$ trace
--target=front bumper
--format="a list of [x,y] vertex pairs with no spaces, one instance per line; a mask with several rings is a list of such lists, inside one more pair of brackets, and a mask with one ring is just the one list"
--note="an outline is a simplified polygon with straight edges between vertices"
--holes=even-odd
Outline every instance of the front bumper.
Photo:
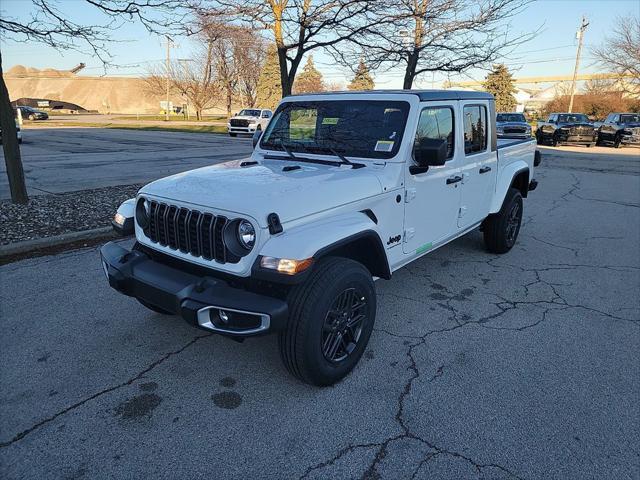
[[597,139],[597,136],[591,135],[579,135],[563,134],[561,133],[557,135],[557,140],[563,143],[584,144],[588,144],[595,143]]
[[622,135],[621,138],[621,143],[625,145],[640,145],[640,135],[635,135],[631,134],[633,135]]
[[251,125],[247,127],[242,127],[228,126],[228,133],[239,133],[252,134],[256,131],[257,127],[257,125]]
[[517,138],[518,139],[527,139],[532,138],[532,136],[530,132],[517,133],[510,133],[498,132],[497,135],[498,138],[511,139]]
[[[133,297],[180,316],[191,325],[227,336],[242,337],[258,335],[283,329],[286,324],[288,313],[287,303],[283,300],[233,287],[221,279],[210,277],[200,277],[155,261],[141,251],[135,250],[130,251],[111,241],[103,246],[100,251],[102,264],[111,287],[125,295]],[[226,323],[220,311],[227,317]]]

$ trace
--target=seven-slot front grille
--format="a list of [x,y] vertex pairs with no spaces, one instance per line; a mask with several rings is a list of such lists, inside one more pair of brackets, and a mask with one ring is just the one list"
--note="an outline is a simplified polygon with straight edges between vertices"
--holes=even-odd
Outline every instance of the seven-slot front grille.
[[238,258],[231,254],[224,244],[223,233],[224,228],[228,221],[227,217],[210,214],[166,204],[150,200],[149,221],[145,233],[152,242],[186,253],[209,260],[215,260],[221,263],[231,262],[236,263]]
[[249,120],[239,119],[231,119],[230,121],[230,125],[233,127],[248,127],[249,123]]

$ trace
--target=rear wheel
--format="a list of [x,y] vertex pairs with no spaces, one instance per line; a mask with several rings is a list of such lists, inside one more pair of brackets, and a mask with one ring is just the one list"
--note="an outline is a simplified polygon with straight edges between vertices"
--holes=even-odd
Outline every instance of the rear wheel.
[[522,221],[523,207],[522,195],[518,189],[510,188],[507,194],[500,211],[487,217],[483,224],[483,228],[484,240],[488,250],[493,253],[507,253],[513,246],[517,239]]
[[374,325],[376,309],[376,296],[372,276],[362,264],[346,258],[330,257],[319,262],[304,283],[293,287],[288,297],[289,317],[286,329],[280,334],[279,341],[280,354],[284,364],[290,373],[304,382],[319,386],[326,386],[338,382],[354,368],[365,350]]

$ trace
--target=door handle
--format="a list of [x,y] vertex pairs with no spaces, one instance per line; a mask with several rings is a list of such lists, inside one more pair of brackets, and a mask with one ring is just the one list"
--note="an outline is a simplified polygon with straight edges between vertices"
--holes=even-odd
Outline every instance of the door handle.
[[491,167],[487,166],[480,168],[479,173],[482,174],[486,173],[490,171],[491,171]]
[[446,179],[446,183],[447,185],[452,184],[454,184],[462,181],[462,176],[453,176],[455,177],[450,177]]

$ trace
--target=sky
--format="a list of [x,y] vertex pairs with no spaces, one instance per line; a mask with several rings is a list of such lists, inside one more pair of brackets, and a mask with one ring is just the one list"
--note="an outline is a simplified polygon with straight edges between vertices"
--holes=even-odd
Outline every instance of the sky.
[[[601,44],[619,16],[640,16],[640,0],[536,0],[522,13],[511,20],[510,33],[517,35],[538,31],[536,36],[507,57],[497,60],[507,65],[516,77],[556,75],[570,75],[573,71],[577,46],[576,31],[584,14],[590,24],[585,35],[585,43],[581,63],[580,73],[598,73],[603,71],[596,63],[590,51],[592,47]],[[144,76],[150,65],[163,61],[166,54],[163,39],[149,34],[140,24],[126,24],[113,36],[118,40],[109,46],[109,50],[117,67],[108,67],[107,75],[130,76]],[[3,68],[7,70],[17,64],[38,68],[70,69],[82,61],[88,65],[80,74],[95,76],[105,75],[104,67],[98,59],[89,55],[71,51],[59,52],[52,48],[33,43],[16,43],[7,38],[1,38],[0,43],[2,54]],[[348,70],[336,66],[331,57],[320,52],[314,52],[314,60],[317,68],[322,72],[326,82],[346,84],[352,75]],[[439,88],[445,80],[481,80],[486,74],[485,70],[475,69],[460,75],[425,74],[416,81],[413,88]],[[78,22],[89,23],[102,20],[93,8],[89,7],[81,0],[57,0],[62,11],[67,12]],[[0,16],[28,18],[33,8],[30,0],[0,0]],[[403,68],[393,70],[373,72],[377,88],[402,88]],[[189,58],[194,47],[190,39],[177,39],[171,54],[176,58]]]

